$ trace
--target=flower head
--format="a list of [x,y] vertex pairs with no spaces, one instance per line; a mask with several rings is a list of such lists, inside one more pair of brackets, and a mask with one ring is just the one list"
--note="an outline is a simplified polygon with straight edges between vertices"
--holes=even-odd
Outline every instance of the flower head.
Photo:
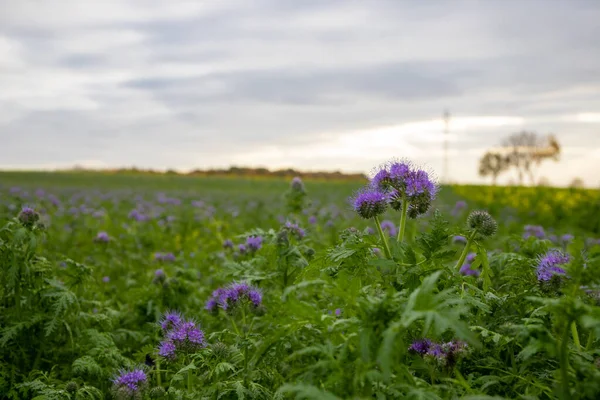
[[240,283],[233,283],[223,288],[216,289],[206,303],[205,308],[206,309],[211,312],[217,312],[219,307],[225,311],[230,311],[244,303],[249,304],[254,308],[258,308],[262,303],[262,293],[256,288],[244,282]]
[[225,248],[231,249],[235,246],[234,245],[232,241],[233,240],[228,239],[224,240],[222,247]]
[[497,225],[496,221],[492,218],[490,214],[485,211],[474,211],[469,214],[467,220],[467,224],[470,229],[476,229],[478,233],[486,237],[492,236],[496,233],[497,229]]
[[113,392],[121,394],[127,394],[133,397],[133,396],[141,393],[145,388],[147,384],[147,377],[145,372],[141,369],[136,369],[129,371],[121,370],[116,378],[113,379]]
[[40,216],[39,215],[35,210],[29,207],[23,207],[18,216],[18,218],[22,225],[26,226],[27,227],[31,227],[38,221]]
[[301,178],[299,177],[294,177],[291,182],[291,184],[290,186],[293,191],[302,192],[306,191],[305,190],[304,184]]
[[389,236],[394,237],[397,235],[397,228],[395,224],[391,221],[387,220],[385,220],[381,222],[381,229],[388,232]]
[[287,221],[284,226],[284,229],[294,235],[297,239],[301,239],[305,236],[305,232],[304,229],[300,228],[298,224]]
[[[259,250],[262,246],[263,237],[259,236],[251,236],[246,239],[246,248],[252,251],[256,251]],[[240,251],[241,253],[241,248]]]
[[169,340],[165,340],[160,343],[158,351],[158,355],[165,358],[170,359],[174,359],[176,354],[176,348],[175,344],[171,341]]
[[98,233],[94,240],[94,241],[99,242],[106,243],[110,241],[110,238],[107,232],[102,231]]
[[547,281],[551,280],[553,276],[558,275],[566,275],[566,271],[560,266],[566,264],[571,260],[568,254],[564,254],[557,250],[551,250],[540,258],[538,263],[537,270],[537,275],[538,281]]
[[423,340],[418,340],[413,342],[409,348],[408,350],[415,353],[422,355],[426,354],[429,350],[432,344],[431,340],[427,339],[421,339]]
[[165,314],[161,320],[160,325],[163,332],[167,332],[177,327],[182,323],[183,319],[180,313],[174,311],[170,311]]
[[360,217],[367,219],[370,219],[382,214],[386,211],[387,205],[387,197],[385,193],[377,189],[371,188],[364,188],[362,191],[358,192],[352,200],[353,207]]

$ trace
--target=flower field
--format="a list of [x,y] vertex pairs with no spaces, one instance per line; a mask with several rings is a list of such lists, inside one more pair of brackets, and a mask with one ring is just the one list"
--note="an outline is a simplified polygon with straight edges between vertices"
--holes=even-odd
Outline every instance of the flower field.
[[403,162],[383,164],[370,182],[306,181],[299,179],[255,179],[77,172],[69,173],[0,173],[0,398],[24,399],[600,399],[600,194],[591,190],[504,187],[438,186],[425,171]]

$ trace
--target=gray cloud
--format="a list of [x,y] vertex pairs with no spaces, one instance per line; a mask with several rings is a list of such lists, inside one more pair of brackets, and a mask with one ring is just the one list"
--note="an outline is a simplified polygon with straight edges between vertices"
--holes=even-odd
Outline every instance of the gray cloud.
[[[550,2],[529,0],[518,2],[491,1],[485,2],[314,1],[270,0],[247,3],[231,1],[179,5],[131,0],[115,3],[95,3],[86,8],[71,7],[66,0],[62,8],[41,3],[4,1],[0,22],[0,136],[3,140],[0,156],[6,166],[46,164],[92,160],[111,165],[141,165],[161,168],[224,165],[237,157],[275,147],[284,154],[360,131],[438,118],[447,106],[458,116],[509,116],[523,118],[523,126],[473,126],[458,131],[461,149],[481,149],[499,142],[503,135],[522,128],[557,133],[566,147],[600,148],[597,122],[576,122],[576,113],[600,113],[600,44],[600,4],[595,1]],[[367,168],[345,156],[333,156],[319,165],[335,169]],[[468,168],[456,168],[456,179],[476,180],[475,155]],[[434,155],[439,143],[424,143],[418,134],[405,140],[418,148],[430,146]],[[438,164],[439,154],[427,160]],[[563,182],[569,178],[565,175],[556,179]],[[257,158],[256,164],[268,162]]]

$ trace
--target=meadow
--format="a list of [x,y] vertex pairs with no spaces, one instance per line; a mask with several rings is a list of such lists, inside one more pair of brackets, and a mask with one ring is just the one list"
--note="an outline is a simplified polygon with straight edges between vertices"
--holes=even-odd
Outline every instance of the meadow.
[[401,172],[392,164],[370,182],[260,178],[208,177],[80,172],[60,173],[2,172],[0,181],[0,399],[408,399],[599,399],[600,391],[600,195],[597,190],[477,186],[438,186],[417,170]]

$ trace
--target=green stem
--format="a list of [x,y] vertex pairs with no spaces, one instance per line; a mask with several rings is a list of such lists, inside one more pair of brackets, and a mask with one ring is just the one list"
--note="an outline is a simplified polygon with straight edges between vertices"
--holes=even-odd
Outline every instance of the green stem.
[[400,224],[397,240],[398,243],[402,243],[404,239],[407,213],[408,209],[408,202],[406,198],[406,195],[403,195],[402,202],[402,207],[401,211]]
[[161,387],[161,376],[160,363],[157,357],[156,362],[156,374],[157,386]]
[[589,350],[593,344],[595,335],[593,331],[590,331],[588,335],[588,339],[586,345],[586,350]]
[[571,332],[573,337],[574,343],[578,351],[581,351],[581,345],[579,337],[577,328],[576,321],[573,321],[571,324]]
[[474,229],[469,237],[465,246],[458,261],[456,265],[456,269],[459,270],[462,266],[466,258],[473,240],[477,232],[477,229]]
[[232,317],[229,317],[230,320],[234,329],[235,333],[239,336],[241,336],[240,332],[235,321]]
[[560,347],[559,358],[560,365],[561,383],[561,393],[560,398],[563,400],[570,400],[569,380],[568,373],[569,363],[568,356],[569,328],[570,322],[565,327]]
[[192,388],[192,375],[191,370],[192,369],[188,370],[187,384],[188,388],[188,392],[191,392]]
[[386,238],[381,226],[378,215],[374,217],[374,218],[378,232],[383,243],[384,251],[385,254],[388,259],[392,259],[392,255]]

